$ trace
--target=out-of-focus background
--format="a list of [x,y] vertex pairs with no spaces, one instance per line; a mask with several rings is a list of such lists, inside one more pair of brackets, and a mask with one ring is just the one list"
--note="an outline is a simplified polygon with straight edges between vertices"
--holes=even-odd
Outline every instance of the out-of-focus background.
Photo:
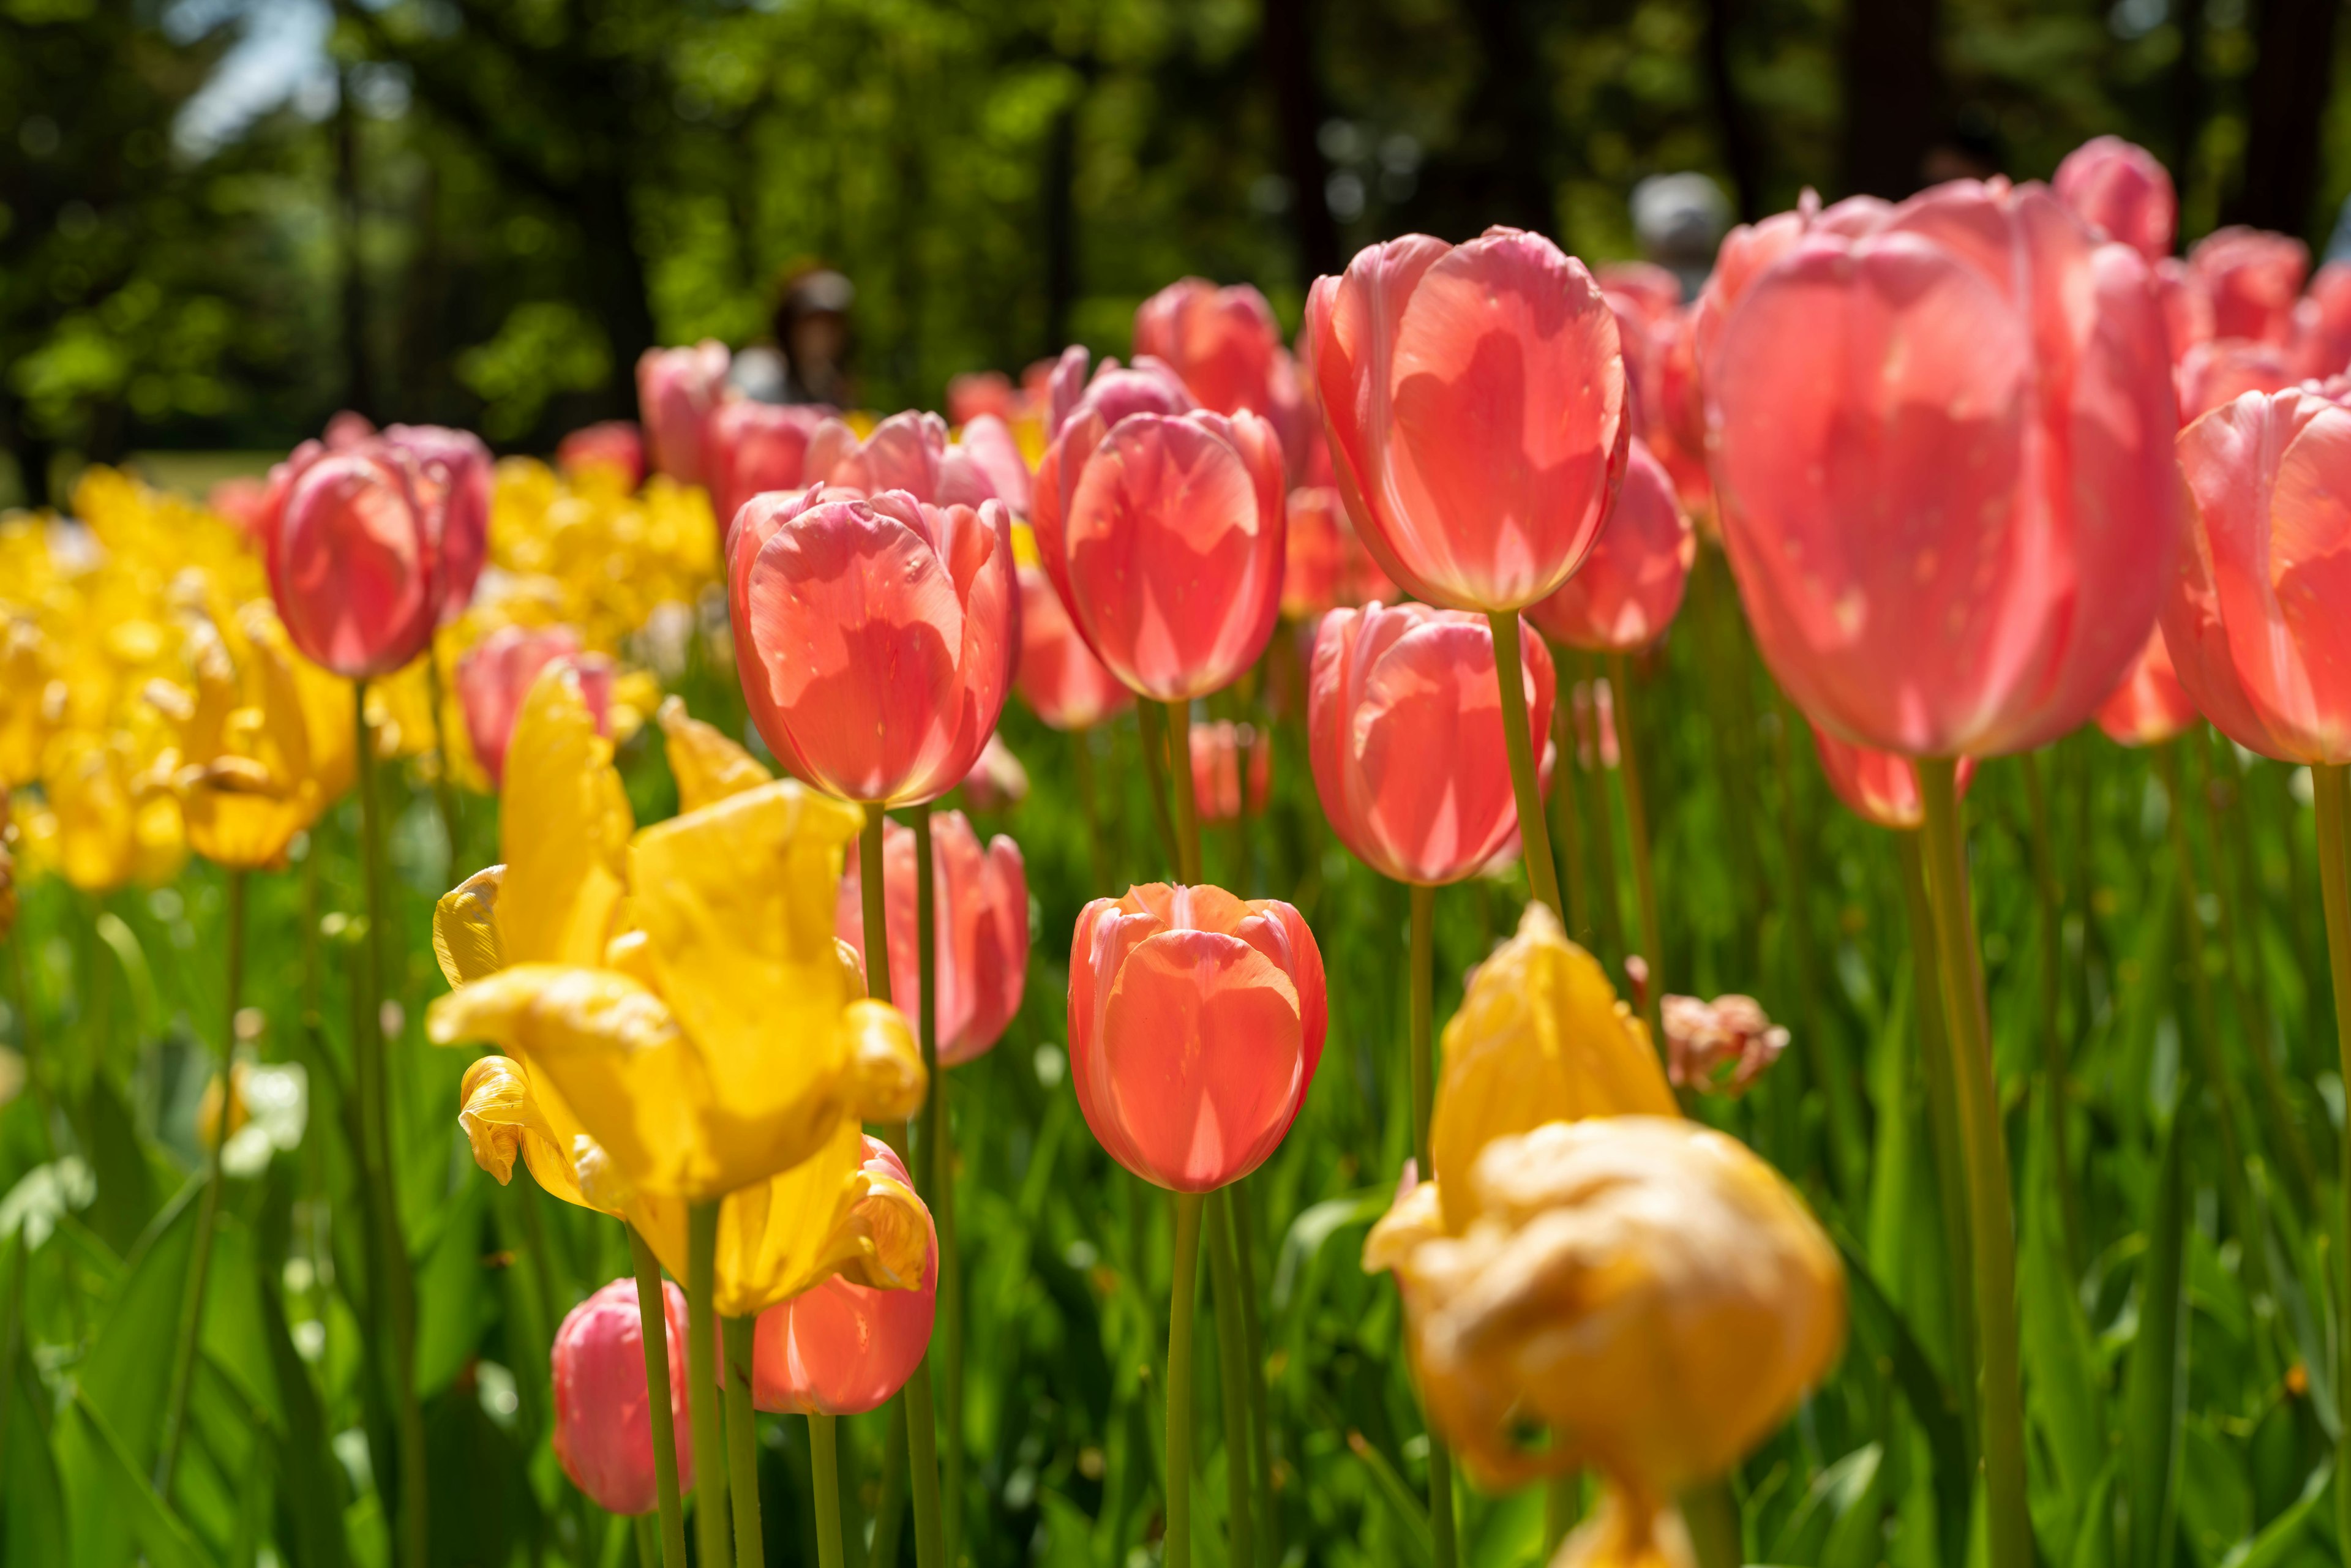
[[[716,336],[737,348],[777,340],[796,282],[844,306],[839,403],[940,406],[952,373],[1020,366],[1073,340],[1123,353],[1135,302],[1183,272],[1258,283],[1293,328],[1307,283],[1368,241],[1415,228],[1458,238],[1497,221],[1541,228],[1592,260],[1640,254],[1632,194],[1645,177],[1691,171],[1710,178],[1727,222],[1791,205],[1802,187],[1895,195],[1958,173],[2044,177],[2085,136],[2115,131],[2156,150],[2180,181],[2184,240],[2234,221],[2299,233],[2323,252],[2351,181],[2351,101],[2337,92],[2341,0],[0,0],[0,505],[49,500],[84,463],[134,460],[154,478],[196,486],[314,434],[332,410],[477,427],[502,448],[546,450],[563,429],[634,409],[630,367],[645,346]],[[1672,189],[1683,212],[1711,199],[1688,183]]]

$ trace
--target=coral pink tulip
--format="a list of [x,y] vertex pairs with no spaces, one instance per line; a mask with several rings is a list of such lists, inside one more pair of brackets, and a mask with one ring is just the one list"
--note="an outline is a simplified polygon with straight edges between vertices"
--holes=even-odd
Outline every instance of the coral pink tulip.
[[[984,849],[963,812],[949,810],[932,815],[935,965],[939,988],[935,1016],[938,1061],[951,1067],[992,1049],[1020,1006],[1029,948],[1029,898],[1022,856],[1011,838],[998,834]],[[884,831],[884,882],[892,997],[909,1020],[920,1020],[921,985],[916,918],[916,845],[913,830],[892,820]],[[836,912],[836,935],[870,964],[864,946],[861,870],[852,860],[841,884]]]
[[2246,392],[2279,392],[2303,380],[2291,350],[2283,346],[2250,339],[2231,338],[2195,343],[2179,361],[2175,375],[2180,418],[2183,426],[2212,409],[2232,402]]
[[1033,476],[1019,443],[1008,425],[994,414],[983,413],[965,423],[950,453],[971,463],[990,494],[1004,501],[1016,516],[1026,517],[1031,507]]
[[435,591],[438,624],[447,625],[467,608],[486,558],[494,464],[487,447],[472,433],[444,427],[392,424],[379,439],[406,464],[427,531],[436,541]]
[[1311,931],[1294,907],[1275,900],[1244,901],[1217,887],[1155,883],[1089,904],[1078,917],[1072,942],[1068,1017],[1071,1075],[1081,1110],[1106,1152],[1144,1181],[1179,1192],[1207,1192],[1246,1176],[1270,1156],[1296,1119],[1319,1063],[1328,1024],[1323,964]]
[[268,578],[279,615],[297,648],[312,662],[348,679],[371,678],[395,673],[425,650],[439,622],[441,560],[427,510],[419,503],[412,471],[397,454],[373,442],[338,453],[307,443],[272,477],[280,497],[264,541]]
[[1020,412],[1019,395],[1009,377],[998,370],[958,373],[949,379],[946,394],[949,422],[958,427],[981,415],[992,415],[1000,420],[1010,420]]
[[2330,261],[2319,269],[2296,310],[2296,333],[2299,368],[2304,377],[2322,380],[2351,371],[2351,262]]
[[1060,596],[1040,566],[1020,567],[1021,643],[1017,677],[1019,694],[1044,723],[1060,731],[1088,729],[1131,701],[1133,694],[1096,657],[1071,621]]
[[645,444],[638,424],[629,420],[601,421],[568,433],[559,442],[557,453],[557,466],[567,476],[577,478],[598,467],[617,474],[631,493],[642,485],[645,470]]
[[648,350],[639,359],[636,369],[641,422],[654,469],[683,484],[703,484],[702,446],[704,423],[722,399],[732,357],[723,342],[706,339],[695,346]]
[[2200,712],[2237,743],[2273,758],[2308,765],[2351,762],[2351,517],[2341,498],[2351,494],[2351,408],[2312,389],[2248,394],[2203,416],[2179,435],[2179,460],[2192,505],[2189,540],[2163,609],[2163,635],[2179,679]]
[[[1265,810],[1270,789],[1271,737],[1253,726],[1225,720],[1191,726],[1188,731],[1189,761],[1199,824],[1215,827],[1237,821],[1243,814],[1259,814]],[[1246,809],[1244,805],[1244,771],[1246,775]]]
[[1106,370],[1070,410],[1038,470],[1032,517],[1038,557],[1088,645],[1116,677],[1137,694],[1163,702],[1186,700],[1221,689],[1256,661],[1270,637],[1280,608],[1285,525],[1282,459],[1271,425],[1247,411],[1229,416],[1184,409],[1186,395],[1152,369]]
[[567,660],[579,671],[580,688],[601,734],[609,734],[609,712],[614,673],[610,658],[582,653],[577,634],[568,626],[532,628],[507,626],[495,631],[460,658],[455,668],[455,683],[473,752],[494,785],[502,785],[504,764],[516,719],[530,689],[549,664]]
[[1643,261],[1619,261],[1602,264],[1594,272],[1594,279],[1622,320],[1628,312],[1646,327],[1654,328],[1675,315],[1683,306],[1682,284],[1672,271],[1657,264]]
[[1557,591],[1527,611],[1528,618],[1550,638],[1582,650],[1628,652],[1646,647],[1662,636],[1679,607],[1698,542],[1665,469],[1636,437],[1633,444],[1625,482],[1602,534],[1576,575]]
[[[640,1302],[635,1280],[622,1278],[602,1287],[570,1311],[555,1334],[551,1360],[554,1412],[553,1449],[565,1473],[595,1504],[613,1514],[643,1514],[655,1508],[657,1489]],[[664,1297],[671,1401],[680,1490],[693,1485],[694,1461],[687,1396],[687,1310],[685,1297],[674,1283],[664,1282]]]
[[2216,338],[2245,338],[2283,344],[2291,341],[2294,332],[2293,316],[2310,263],[2308,246],[2289,235],[2233,225],[2216,231],[2198,243],[2188,256],[2189,268],[2210,289]]
[[[1843,741],[1813,724],[1812,729],[1818,758],[1834,792],[1848,809],[1875,825],[1896,830],[1917,830],[1923,826],[1926,812],[1914,766],[1909,758]],[[1974,759],[1962,758],[1955,769],[1956,790],[1963,798],[1974,775]]]
[[1331,486],[1301,486],[1288,496],[1284,568],[1280,605],[1282,615],[1303,621],[1337,607],[1398,599],[1399,592],[1357,536],[1339,492]]
[[[1392,879],[1429,885],[1460,881],[1516,847],[1518,824],[1505,747],[1491,632],[1482,616],[1410,603],[1333,611],[1322,621],[1313,646],[1307,722],[1311,768],[1323,809],[1337,835],[1359,859]],[[1540,637],[1521,636],[1521,661],[1532,735],[1547,737],[1557,688],[1552,661]]]
[[1823,209],[1816,193],[1807,187],[1795,209],[1734,228],[1720,246],[1716,267],[1702,289],[1692,324],[1694,356],[1702,371],[1708,366],[1723,325],[1750,286],[1813,233],[1857,238],[1882,222],[1892,207],[1879,197],[1854,196]]
[[1641,394],[1641,440],[1667,472],[1685,512],[1710,519],[1715,507],[1706,456],[1704,403],[1697,358],[1697,307],[1694,303],[1653,327],[1652,373]]
[[1319,396],[1339,489],[1386,573],[1416,597],[1458,609],[1517,611],[1554,592],[1578,567],[1598,533],[1623,473],[1633,411],[1616,318],[1583,266],[1539,235],[1499,227],[1459,247],[1417,235],[1363,250],[1341,277],[1318,278],[1308,299]]
[[1305,402],[1296,365],[1283,344],[1271,309],[1259,291],[1248,284],[1220,287],[1199,277],[1186,277],[1165,287],[1137,308],[1132,341],[1136,356],[1152,356],[1176,372],[1199,407],[1228,416],[1247,410],[1267,420],[1280,437],[1291,479],[1301,475],[1304,463]]
[[2155,264],[2153,281],[2162,315],[2168,348],[2174,365],[2180,364],[2197,345],[2211,341],[2215,334],[2212,292],[2205,281],[2178,257],[2166,257]]
[[862,442],[848,424],[838,418],[826,419],[813,431],[806,453],[806,478],[810,482],[872,494],[898,489],[926,504],[975,506],[997,495],[987,476],[970,451],[950,444],[946,423],[935,413],[910,410],[883,420]]
[[2162,743],[2185,731],[2200,716],[2176,673],[2160,627],[2149,638],[2139,658],[2095,715],[2099,727],[2111,738],[2126,746],[2141,747]]
[[857,499],[814,489],[754,497],[737,518],[729,542],[729,597],[738,671],[751,715],[773,753],[801,779],[846,800],[899,804],[932,800],[960,783],[979,756],[1008,691],[1020,633],[1008,516],[1000,502],[933,507],[897,491]]
[[2125,246],[2101,243],[2043,187],[1953,182],[1883,212],[1858,235],[1817,226],[1754,280],[1733,306],[1706,365],[1714,472],[1724,539],[1761,649],[1778,681],[1810,717],[1844,738],[1915,758],[2001,754],[2039,746],[2083,723],[2138,652],[2153,619],[2179,537],[2178,485],[2163,433],[2178,426],[2164,335],[2143,258]]
[[[837,1273],[798,1297],[789,1298],[759,1313],[754,1333],[752,1390],[755,1407],[770,1413],[841,1416],[872,1411],[898,1392],[919,1364],[930,1343],[935,1320],[938,1264],[936,1229],[925,1207],[925,1220],[930,1238],[919,1284],[909,1290],[880,1290],[850,1282]],[[904,1166],[886,1145],[868,1134],[864,1139],[865,1169],[912,1190],[914,1185]]]
[[966,800],[976,811],[991,812],[1006,810],[1026,799],[1030,786],[1028,772],[999,733],[992,734],[976,763],[960,785]]
[[2085,222],[2114,241],[2133,246],[2151,264],[2168,256],[2172,250],[2177,219],[2177,202],[2172,181],[2163,164],[2146,150],[2117,136],[2103,135],[2085,142],[2062,162],[2052,181],[2055,195]]
[[799,489],[805,483],[806,458],[812,436],[830,413],[816,405],[780,405],[737,398],[719,405],[703,424],[700,467],[722,539],[743,505],[758,494]]

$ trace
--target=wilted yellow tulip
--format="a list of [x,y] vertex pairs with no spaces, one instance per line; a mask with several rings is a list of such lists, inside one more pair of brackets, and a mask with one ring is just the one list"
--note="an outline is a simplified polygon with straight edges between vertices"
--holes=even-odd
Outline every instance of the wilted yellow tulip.
[[1459,1181],[1473,1192],[1479,1217],[1460,1237],[1426,1236],[1397,1257],[1416,1364],[1433,1422],[1483,1479],[1503,1484],[1591,1466],[1602,1471],[1620,1492],[1604,1544],[1611,1562],[1657,1552],[1652,1522],[1676,1492],[1724,1472],[1777,1426],[1829,1369],[1842,1342],[1845,1319],[1844,1275],[1835,1249],[1793,1190],[1765,1163],[1732,1138],[1681,1118],[1613,1116],[1551,1124],[1490,1143]]

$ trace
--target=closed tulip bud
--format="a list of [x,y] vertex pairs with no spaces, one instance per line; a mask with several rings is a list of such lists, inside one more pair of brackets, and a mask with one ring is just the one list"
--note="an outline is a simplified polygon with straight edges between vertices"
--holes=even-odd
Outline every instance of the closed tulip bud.
[[2178,417],[2158,315],[2143,259],[2128,247],[2101,243],[2043,187],[1952,182],[1878,214],[1857,235],[1816,225],[1744,290],[1705,361],[1722,535],[1750,621],[1770,669],[1806,715],[1857,742],[1917,758],[2003,754],[2039,746],[2084,722],[2143,644],[2179,537],[2177,481],[2162,434]]
[[1576,575],[1559,590],[1527,611],[1528,618],[1550,638],[1573,647],[1592,651],[1631,652],[1646,648],[1662,636],[1679,608],[1697,547],[1696,534],[1677,497],[1672,479],[1640,440],[1633,441],[1625,481],[1607,523]]
[[1046,725],[1060,731],[1088,729],[1132,702],[1134,695],[1099,660],[1073,625],[1059,594],[1041,567],[1023,564],[1019,570],[1021,603],[1021,645],[1016,683],[1021,697]]
[[806,484],[806,457],[812,436],[828,417],[829,411],[810,405],[782,405],[739,398],[720,404],[702,426],[701,470],[722,539],[743,505],[761,493],[799,490]]
[[1270,737],[1252,726],[1220,721],[1189,727],[1189,761],[1199,822],[1204,826],[1219,826],[1236,821],[1243,815],[1263,812],[1270,789],[1271,748]]
[[[756,1407],[771,1413],[840,1416],[873,1411],[901,1389],[927,1351],[933,1333],[938,1271],[936,1231],[926,1207],[915,1198],[928,1239],[918,1278],[906,1289],[877,1289],[839,1274],[759,1313],[755,1328],[752,1391]],[[911,1192],[913,1182],[896,1155],[884,1144],[870,1135],[863,1137],[864,1170]]]
[[1326,485],[1294,488],[1288,497],[1281,614],[1294,620],[1310,620],[1333,608],[1396,600],[1400,593],[1357,536],[1338,490]]
[[[932,815],[935,956],[939,991],[935,1014],[937,1061],[944,1066],[958,1065],[991,1049],[1020,1007],[1029,951],[1029,896],[1022,857],[1012,839],[998,834],[984,847],[963,812],[945,811]],[[919,1019],[922,972],[918,956],[915,843],[914,830],[893,821],[885,827],[883,864],[892,998],[911,1024]],[[836,936],[865,965],[861,868],[852,861],[841,885],[834,925]]]
[[1140,370],[1099,375],[1067,416],[1038,471],[1032,512],[1037,555],[1081,633],[1105,666],[1134,693],[1161,702],[1184,701],[1222,689],[1256,661],[1269,641],[1280,607],[1285,522],[1282,458],[1271,426],[1247,411],[1228,417],[1187,409],[1188,399],[1157,372]]
[[[635,1281],[622,1278],[601,1288],[569,1312],[555,1336],[551,1362],[555,1420],[552,1448],[567,1476],[596,1504],[611,1513],[643,1514],[655,1508],[657,1488],[639,1295]],[[691,1490],[694,1471],[686,1364],[688,1314],[684,1295],[674,1282],[663,1283],[672,1416],[680,1489]]]
[[907,803],[933,800],[958,784],[977,759],[1008,692],[1020,632],[1008,515],[999,501],[933,507],[898,491],[856,500],[812,488],[799,494],[758,497],[739,516],[730,541],[729,584],[736,655],[748,707],[770,750],[799,777],[848,800]]
[[2203,416],[2179,435],[2179,460],[2192,507],[2189,539],[2163,609],[2163,638],[2180,684],[2199,711],[2236,743],[2272,758],[2311,765],[2351,762],[2351,523],[2337,497],[2351,492],[2351,407],[2307,388],[2270,394],[2250,393]]
[[1319,1063],[1328,1023],[1322,958],[1301,915],[1279,900],[1240,900],[1218,887],[1157,884],[1133,887],[1122,899],[1096,899],[1080,914],[1073,936],[1068,1014],[1071,1076],[1081,1112],[1106,1152],[1144,1181],[1179,1192],[1208,1192],[1248,1176],[1273,1152],[1297,1116]]
[[438,625],[448,625],[469,605],[486,557],[494,463],[486,446],[472,433],[444,427],[394,425],[382,432],[381,444],[398,455],[410,470],[413,490],[435,549],[434,592]]
[[2163,164],[2146,150],[2117,136],[2103,135],[2085,142],[2061,162],[2053,179],[2053,193],[2074,213],[2110,239],[2134,247],[2151,264],[2171,254],[2177,220],[2177,202],[2172,182]]
[[[1851,811],[1877,826],[1900,831],[1917,830],[1924,825],[1925,809],[1915,768],[1910,758],[1844,741],[1813,724],[1812,731],[1819,760],[1834,793]],[[1963,798],[1974,776],[1975,759],[1962,758],[1956,769],[1956,790]]]
[[1318,393],[1337,483],[1366,541],[1388,575],[1416,597],[1459,610],[1515,611],[1546,598],[1568,580],[1593,545],[1621,479],[1631,427],[1630,391],[1616,319],[1587,270],[1542,236],[1499,227],[1459,247],[1418,235],[1361,251],[1342,277],[1318,278],[1307,302]]
[[724,344],[715,340],[705,340],[692,347],[649,349],[640,357],[636,368],[641,422],[653,468],[684,485],[703,484],[702,448],[704,424],[722,398],[732,356]]
[[558,443],[557,465],[566,477],[577,484],[591,474],[601,473],[625,492],[633,493],[643,481],[646,459],[644,441],[639,426],[631,420],[601,421],[569,432]]
[[564,661],[577,671],[580,691],[601,735],[611,736],[610,713],[614,674],[610,658],[582,653],[577,634],[568,626],[536,628],[506,626],[494,632],[460,658],[455,667],[455,683],[473,753],[494,785],[502,783],[509,740],[524,699],[549,665]]
[[2095,712],[2097,725],[2111,739],[2128,747],[2154,746],[2181,734],[2201,716],[2176,673],[2160,626],[2150,636],[2141,654],[2120,683]]
[[[1518,826],[1506,755],[1491,632],[1483,617],[1415,603],[1374,605],[1331,612],[1320,623],[1313,646],[1307,721],[1311,767],[1323,810],[1342,841],[1364,862],[1395,880],[1430,885],[1460,881],[1516,847]],[[1520,658],[1533,734],[1547,735],[1556,692],[1552,662],[1540,637],[1520,637]]]
[[2309,248],[2300,240],[2284,235],[2234,225],[2210,233],[2189,253],[2188,268],[2210,290],[2214,337],[2251,339],[2280,344],[2290,343],[2294,335],[2294,311],[2310,267]]
[[1280,439],[1290,479],[1301,476],[1305,457],[1305,402],[1296,365],[1282,342],[1271,309],[1259,291],[1248,284],[1220,287],[1202,278],[1187,277],[1162,288],[1136,309],[1133,340],[1135,355],[1156,358],[1176,372],[1200,408],[1228,415],[1247,411],[1268,420]]
[[429,645],[439,618],[438,551],[408,468],[388,451],[372,444],[335,453],[310,446],[280,466],[286,475],[283,502],[265,542],[272,596],[288,633],[304,656],[339,675],[354,679],[386,676],[409,664]]

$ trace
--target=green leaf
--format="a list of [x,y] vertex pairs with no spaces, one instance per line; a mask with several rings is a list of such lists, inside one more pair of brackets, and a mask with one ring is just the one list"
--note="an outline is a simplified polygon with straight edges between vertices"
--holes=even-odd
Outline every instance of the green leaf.
[[415,1277],[418,1321],[415,1357],[415,1385],[419,1398],[427,1398],[447,1385],[475,1353],[482,1331],[495,1312],[495,1301],[485,1277],[485,1180],[467,1180],[449,1197],[441,1227]]
[[5,1385],[0,1387],[0,1559],[11,1563],[64,1563],[70,1561],[68,1511],[50,1443],[46,1399],[37,1374],[20,1342],[16,1357],[0,1369]]
[[1954,1396],[1842,1228],[1832,1229],[1846,1266],[1855,1333],[1874,1354],[1884,1360],[1926,1438],[1929,1451],[1938,1523],[1946,1563],[1958,1563],[1968,1527],[1974,1475]]
[[154,1173],[142,1150],[131,1114],[106,1075],[94,1073],[80,1103],[77,1130],[83,1139],[97,1188],[94,1201],[84,1213],[89,1227],[119,1255],[127,1256],[134,1248],[156,1210]]
[[87,1427],[111,1497],[124,1510],[131,1532],[152,1568],[213,1568],[210,1561],[168,1504],[157,1495],[138,1464],[96,1407],[85,1398],[78,1398],[68,1419],[77,1419]]
[[2186,1230],[2189,1221],[2183,1150],[2188,1097],[2181,1096],[2180,1110],[2163,1134],[2162,1155],[2146,1226],[2149,1249],[2142,1266],[2137,1338],[2131,1349],[2125,1392],[2124,1426],[2126,1494],[2130,1511],[2128,1568],[2168,1568],[2177,1511],[2189,1334],[2185,1302]]
[[2305,1538],[2305,1533],[2331,1484],[2334,1468],[2331,1458],[2319,1464],[2309,1476],[2297,1500],[2252,1537],[2233,1546],[2222,1560],[2220,1568],[2278,1568]]
[[[2021,1333],[2028,1376],[2029,1408],[2054,1465],[2060,1492],[2068,1502],[2086,1498],[2106,1461],[2107,1430],[2102,1394],[2094,1377],[2097,1364],[2091,1332],[2064,1257],[2061,1222],[2049,1173],[2047,1119],[2036,1115],[2022,1196],[2022,1233],[2019,1261]],[[2072,1539],[2076,1531],[2071,1520],[2055,1539]]]

